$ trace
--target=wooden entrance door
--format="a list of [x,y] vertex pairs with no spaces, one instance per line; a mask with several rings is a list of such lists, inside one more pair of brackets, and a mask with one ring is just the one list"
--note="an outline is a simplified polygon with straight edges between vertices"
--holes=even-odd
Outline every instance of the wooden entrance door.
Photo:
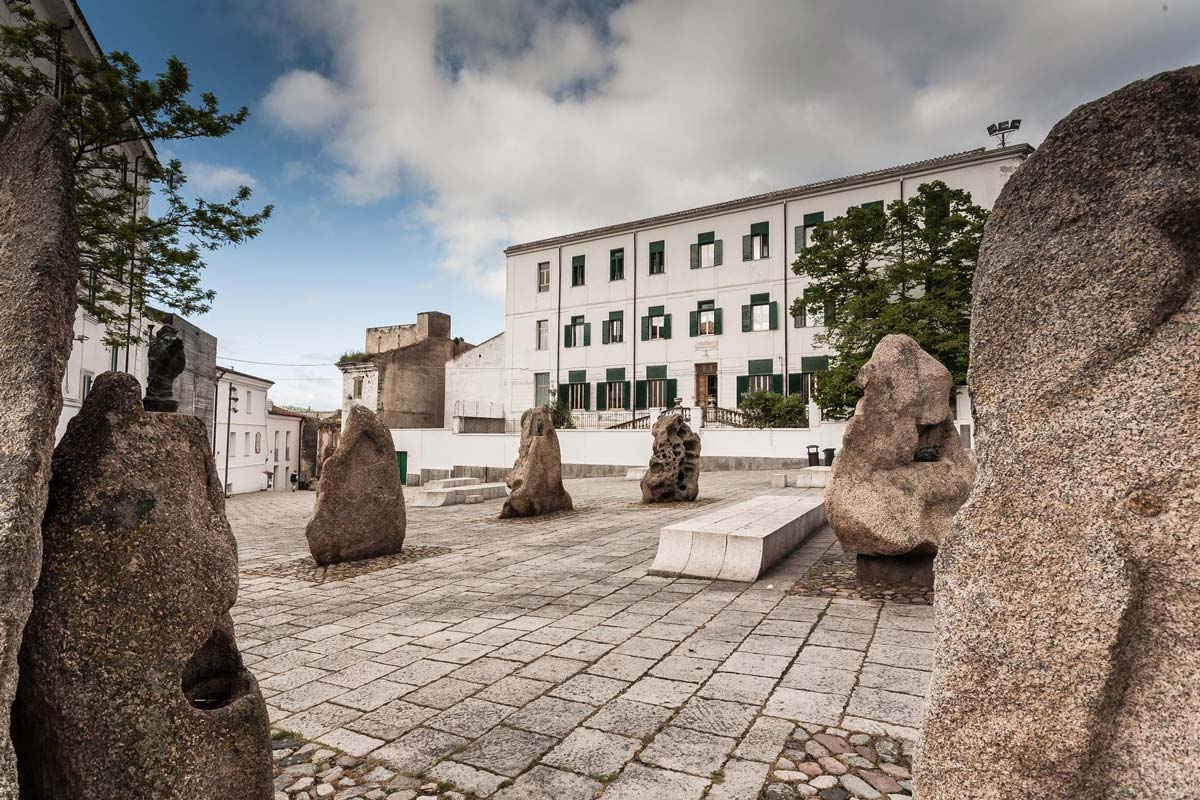
[[702,408],[709,406],[709,397],[715,402],[718,395],[718,386],[717,363],[712,362],[695,364],[696,384],[696,405]]

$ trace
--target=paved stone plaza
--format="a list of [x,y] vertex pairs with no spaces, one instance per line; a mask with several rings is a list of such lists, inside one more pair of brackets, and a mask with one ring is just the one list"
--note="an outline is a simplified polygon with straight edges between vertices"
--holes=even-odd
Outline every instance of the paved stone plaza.
[[405,549],[427,557],[355,575],[351,570],[321,576],[308,565],[304,529],[316,496],[312,493],[266,493],[229,499],[228,514],[240,545],[241,593],[234,612],[241,649],[261,684],[276,728],[294,735],[277,743],[280,796],[406,798],[427,795],[516,798],[720,798],[724,800],[806,797],[834,800],[909,796],[908,753],[918,730],[932,657],[932,609],[928,606],[788,592],[826,553],[841,552],[830,530],[823,529],[753,585],[648,577],[661,526],[760,494],[809,494],[821,489],[770,488],[770,472],[703,473],[699,503],[642,506],[637,483],[611,478],[566,481],[577,511],[536,519],[499,521],[499,502],[410,510]]

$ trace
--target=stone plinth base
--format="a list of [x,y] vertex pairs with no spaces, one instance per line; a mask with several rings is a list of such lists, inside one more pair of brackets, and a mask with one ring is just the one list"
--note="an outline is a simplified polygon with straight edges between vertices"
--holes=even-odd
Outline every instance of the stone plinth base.
[[856,560],[857,577],[860,582],[882,584],[919,586],[929,588],[933,588],[934,578],[933,561],[936,554],[926,553],[912,553],[899,556],[875,556],[858,554]]

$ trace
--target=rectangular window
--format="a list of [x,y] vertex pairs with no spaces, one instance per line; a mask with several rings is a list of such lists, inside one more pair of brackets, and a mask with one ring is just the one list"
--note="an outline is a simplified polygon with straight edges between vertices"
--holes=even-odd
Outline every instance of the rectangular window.
[[749,235],[743,236],[743,261],[763,259],[769,257],[769,223],[765,222],[751,224]]
[[625,384],[622,380],[617,382],[610,382],[606,384],[607,406],[610,409],[623,409],[627,408],[625,396]]
[[537,266],[537,292],[548,292],[550,288],[550,262],[540,262]]
[[247,391],[246,395],[245,404],[245,409],[246,413],[252,413],[253,408],[253,404],[252,400],[253,396],[253,392]]
[[573,383],[569,385],[569,408],[572,410],[585,410],[587,405],[588,384],[584,383]]
[[90,393],[94,378],[93,373],[83,371],[81,381],[81,401],[86,399]]
[[624,252],[623,248],[610,250],[610,281],[624,280]]
[[765,304],[757,304],[752,306],[752,331],[763,331],[770,330],[769,305]]
[[656,379],[646,381],[647,399],[647,404],[649,408],[666,408],[671,404],[667,396],[667,379]]
[[752,260],[757,260],[769,257],[768,246],[768,241],[766,235],[760,234],[751,236],[752,252]]
[[665,241],[658,241],[650,242],[649,249],[649,274],[663,274],[665,271]]
[[236,432],[229,432],[229,438],[228,449],[230,457],[236,457],[237,453],[236,450],[237,436]]
[[572,346],[577,347],[585,345],[584,316],[576,316],[572,318],[571,331]]
[[244,437],[244,444],[243,455],[250,455],[251,441],[251,435],[249,432],[245,432]]
[[363,391],[363,383],[364,379],[361,377],[355,377],[353,380],[353,384],[352,395],[353,399],[361,399]]
[[716,335],[716,314],[715,309],[711,308],[701,309],[698,313],[698,335]]
[[534,404],[538,407],[542,407],[549,404],[549,398],[550,376],[547,371],[542,373],[535,373],[534,377],[535,393]]
[[700,244],[699,246],[700,268],[715,266],[715,243]]
[[[823,309],[820,304],[807,302],[807,298],[804,303],[804,322],[803,327],[820,327],[825,324]],[[807,291],[803,294],[807,295]]]
[[118,371],[119,348],[115,346],[111,347],[110,370],[114,372]]
[[279,432],[277,429],[274,433],[273,442],[273,459],[275,462],[279,462],[280,451],[279,442]]
[[580,286],[585,284],[586,273],[585,264],[585,257],[582,255],[572,257],[572,286]]
[[609,331],[609,342],[614,343],[619,343],[623,342],[623,319],[613,319],[608,321]]
[[290,445],[291,435],[289,431],[285,433],[285,460],[290,462]]
[[748,386],[750,392],[762,392],[771,390],[771,375],[753,375],[749,376]]
[[536,350],[541,351],[547,350],[549,345],[549,320],[538,320],[536,323]]
[[261,454],[262,446],[262,432],[256,432],[254,440],[254,452],[257,454]]
[[649,340],[656,340],[665,338],[665,315],[651,315],[649,318]]

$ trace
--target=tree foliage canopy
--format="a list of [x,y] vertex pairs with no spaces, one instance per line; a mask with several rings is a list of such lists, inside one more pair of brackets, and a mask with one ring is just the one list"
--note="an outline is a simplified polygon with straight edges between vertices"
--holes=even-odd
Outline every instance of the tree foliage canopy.
[[[63,108],[76,183],[76,207],[81,260],[80,303],[87,313],[107,326],[106,344],[123,345],[138,341],[138,326],[127,324],[151,301],[186,315],[207,312],[215,294],[200,284],[205,252],[253,239],[273,211],[269,205],[256,212],[247,209],[252,190],[242,185],[229,200],[214,202],[182,194],[187,179],[180,161],[172,160],[165,165],[156,158],[130,158],[130,146],[141,141],[165,142],[226,136],[247,119],[247,108],[223,114],[213,93],[201,92],[195,105],[188,67],[175,57],[168,60],[164,72],[148,80],[128,52],[113,52],[105,58],[77,57],[67,50],[59,24],[39,19],[31,9],[16,5],[17,24],[0,26],[0,136],[4,136],[45,96],[56,96]],[[157,196],[162,213],[149,214],[150,194]]]
[[843,216],[821,224],[813,233],[812,240],[793,264],[794,272],[809,279],[803,298],[797,300],[791,311],[797,316],[814,307],[824,310],[824,331],[816,339],[834,351],[829,370],[819,375],[813,397],[823,414],[837,419],[851,414],[861,393],[853,381],[877,344],[886,334],[906,333],[951,371],[956,385],[965,382],[968,363],[971,286],[987,211],[972,202],[970,194],[937,180],[921,186],[912,198],[891,203],[885,210],[878,207],[853,207]]

